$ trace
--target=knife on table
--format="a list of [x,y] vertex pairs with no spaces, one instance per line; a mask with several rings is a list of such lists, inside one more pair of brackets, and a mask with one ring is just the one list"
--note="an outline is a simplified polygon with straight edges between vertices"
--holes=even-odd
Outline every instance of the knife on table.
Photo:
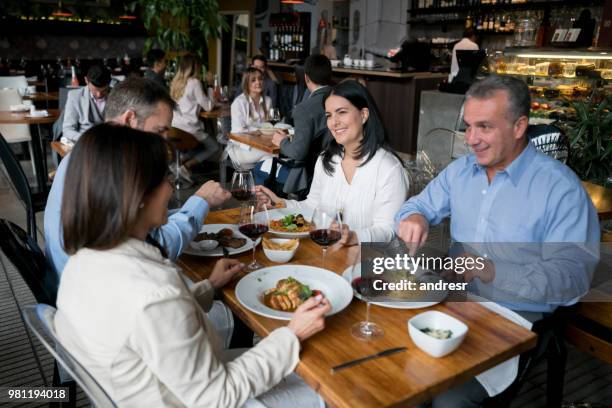
[[388,349],[377,353],[343,363],[339,365],[335,366],[331,368],[331,373],[334,373],[340,370],[357,365],[370,360],[382,357],[389,356],[401,352],[406,351],[408,347],[397,347],[395,348]]

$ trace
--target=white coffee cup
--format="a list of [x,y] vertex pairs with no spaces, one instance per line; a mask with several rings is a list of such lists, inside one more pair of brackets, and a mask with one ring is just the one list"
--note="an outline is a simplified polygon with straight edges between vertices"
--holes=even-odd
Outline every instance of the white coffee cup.
[[343,65],[348,66],[350,66],[351,65],[353,61],[352,60],[348,54],[346,54],[343,60]]
[[366,65],[369,69],[370,68],[374,67],[374,60],[370,59],[368,60],[366,60]]
[[27,87],[27,89],[26,94],[31,95],[36,93],[36,87],[35,85],[31,85]]
[[360,59],[359,62],[359,66],[361,67],[365,67],[366,63],[366,60],[362,59]]

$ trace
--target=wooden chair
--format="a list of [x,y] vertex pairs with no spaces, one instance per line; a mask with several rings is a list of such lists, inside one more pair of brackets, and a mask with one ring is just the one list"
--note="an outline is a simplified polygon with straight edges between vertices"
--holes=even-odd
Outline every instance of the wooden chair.
[[175,160],[174,169],[175,178],[174,185],[177,190],[183,189],[187,187],[187,183],[182,181],[180,175],[180,169],[181,165],[180,160],[180,150],[190,150],[196,148],[199,143],[195,137],[190,133],[174,127],[172,127],[169,132],[166,138],[173,147]]

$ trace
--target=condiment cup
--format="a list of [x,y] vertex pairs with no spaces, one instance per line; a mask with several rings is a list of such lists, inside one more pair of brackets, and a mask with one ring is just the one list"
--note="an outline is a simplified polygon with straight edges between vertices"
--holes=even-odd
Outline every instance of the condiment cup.
[[[438,358],[442,357],[452,352],[457,349],[464,339],[468,331],[468,326],[459,320],[445,313],[435,310],[431,310],[417,315],[408,320],[407,324],[410,337],[418,348],[432,356]],[[438,339],[423,332],[422,330],[428,328],[434,330],[450,330],[452,333],[450,338],[446,339]]]

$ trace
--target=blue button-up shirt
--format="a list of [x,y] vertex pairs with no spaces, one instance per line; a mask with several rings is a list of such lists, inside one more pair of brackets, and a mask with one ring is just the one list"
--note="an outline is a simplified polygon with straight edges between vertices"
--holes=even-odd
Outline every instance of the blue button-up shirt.
[[[396,215],[396,232],[401,220],[415,213],[422,214],[432,226],[450,216],[452,240],[456,242],[472,243],[557,243],[541,249],[540,256],[544,253],[550,254],[537,262],[522,263],[525,259],[518,258],[514,264],[496,262],[494,286],[513,295],[515,299],[525,299],[527,302],[507,302],[507,306],[515,310],[546,311],[553,309],[552,304],[570,304],[576,301],[588,291],[592,277],[593,269],[598,260],[600,233],[596,210],[576,175],[562,163],[541,153],[530,142],[523,151],[505,170],[497,172],[489,184],[485,168],[478,164],[473,154],[461,157],[453,162],[436,177],[420,194],[409,199]],[[563,254],[558,243],[583,243],[587,244],[579,258]],[[541,299],[556,299],[548,302]],[[477,285],[484,286],[478,280]]]
[[[167,224],[151,232],[152,237],[165,248],[169,259],[176,260],[187,244],[189,244],[201,228],[209,209],[208,203],[200,197],[191,196],[179,210],[169,215]],[[61,219],[62,198],[63,194],[66,172],[69,162],[70,155],[66,155],[59,165],[50,191],[45,209],[44,219],[45,250],[48,261],[60,276],[68,259],[63,244],[63,233]]]

